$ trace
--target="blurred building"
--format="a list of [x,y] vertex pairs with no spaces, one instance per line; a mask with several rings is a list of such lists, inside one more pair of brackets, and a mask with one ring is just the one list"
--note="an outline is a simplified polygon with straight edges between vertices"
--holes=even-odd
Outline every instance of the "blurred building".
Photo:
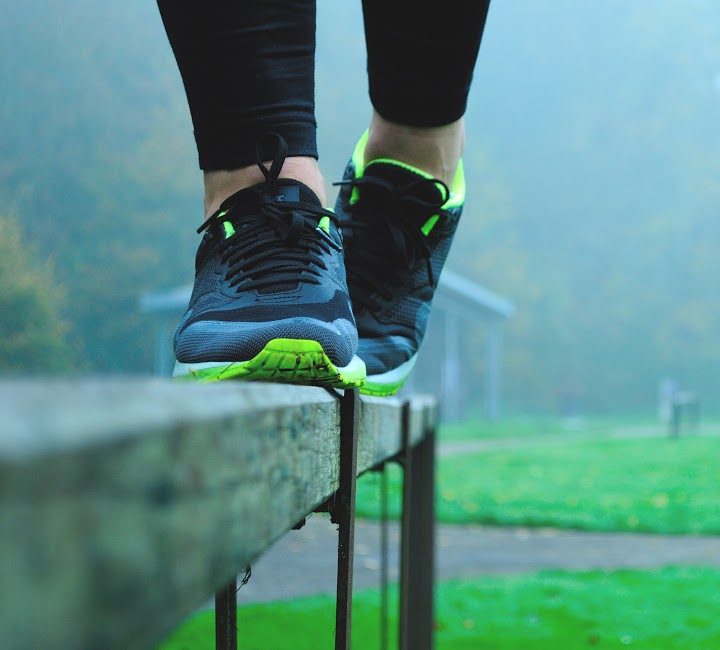
[[[446,268],[440,278],[426,337],[411,379],[403,392],[427,392],[440,396],[442,405],[441,418],[446,421],[458,420],[469,415],[484,415],[492,420],[499,417],[502,408],[503,332],[505,321],[513,314],[515,307],[510,301]],[[170,376],[173,368],[172,333],[188,303],[192,287],[185,285],[164,291],[147,293],[141,295],[140,310],[154,319],[154,372],[160,376]]]

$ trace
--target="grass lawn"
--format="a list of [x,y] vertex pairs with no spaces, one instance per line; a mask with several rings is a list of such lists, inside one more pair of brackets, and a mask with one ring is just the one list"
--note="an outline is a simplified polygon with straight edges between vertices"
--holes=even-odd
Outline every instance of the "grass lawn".
[[566,431],[566,427],[560,418],[548,416],[536,417],[527,417],[518,416],[502,418],[496,421],[490,421],[486,419],[476,419],[454,423],[440,424],[439,439],[446,441],[511,437],[540,436],[550,434],[559,434]]
[[[438,585],[437,650],[516,650],[539,649],[566,650],[594,648],[632,648],[651,650],[699,650],[720,648],[720,570],[699,568],[669,568],[658,571],[574,572],[552,571],[529,575],[490,577],[469,581],[452,581]],[[324,596],[285,602],[245,606],[238,609],[239,650],[325,650],[333,647],[334,599]],[[353,647],[359,650],[372,650],[378,647],[378,592],[369,591],[357,594],[354,601]],[[160,646],[160,650],[211,650],[214,646],[213,613],[208,610],[191,618]],[[394,635],[390,638],[390,647],[396,647]],[[391,630],[394,634],[395,620],[391,618]],[[391,605],[393,613],[397,602],[393,599]]]
[[[440,458],[438,473],[438,516],[441,522],[558,527],[608,531],[642,531],[664,533],[720,533],[720,437],[688,438],[673,440],[663,438],[590,441],[543,445],[533,444],[523,448]],[[362,476],[358,484],[358,512],[360,516],[378,517],[379,479],[377,473]],[[390,466],[390,512],[396,517],[399,510],[400,469]]]
[[[456,423],[448,423],[440,425],[439,438],[443,441],[452,441],[477,439],[538,437],[565,435],[570,439],[575,435],[596,435],[601,438],[620,431],[641,429],[656,433],[659,437],[667,434],[667,428],[659,422],[657,417],[646,415],[612,416],[590,416],[574,419],[565,419],[554,416],[508,416],[495,421],[478,418]],[[701,430],[706,433],[720,430],[720,421],[715,417],[702,419]]]

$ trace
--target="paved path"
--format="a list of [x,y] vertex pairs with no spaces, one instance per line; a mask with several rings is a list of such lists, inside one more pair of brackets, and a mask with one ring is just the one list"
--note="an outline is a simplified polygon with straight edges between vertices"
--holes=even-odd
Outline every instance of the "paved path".
[[[549,529],[503,528],[449,525],[438,527],[438,577],[442,579],[525,572],[543,569],[572,569],[655,568],[670,564],[677,565],[690,564],[720,566],[720,537],[698,536],[667,536],[621,533],[590,533]],[[262,556],[253,567],[253,578],[239,593],[239,603],[287,599],[313,594],[334,593],[335,583],[337,534],[327,517],[314,515],[301,531],[291,531]],[[608,439],[661,438],[666,436],[659,426],[621,427],[609,432],[587,431],[538,436],[443,442],[439,447],[439,456],[454,455]],[[376,522],[358,521],[356,528],[355,586],[359,589],[377,587],[379,578],[379,526]],[[390,522],[390,580],[397,580],[397,560],[398,526]]]
[[[438,453],[441,457],[478,453],[500,450],[551,446],[579,442],[597,442],[605,440],[655,438],[665,439],[669,436],[660,425],[644,425],[631,427],[620,427],[610,430],[594,430],[541,435],[502,437],[483,439],[440,442]],[[707,431],[703,430],[702,437],[717,436],[720,432],[714,429]],[[695,437],[695,434],[687,434],[687,437]]]
[[[574,569],[651,568],[671,564],[675,565],[692,564],[720,566],[720,537],[676,536],[612,533],[588,533],[550,529],[496,528],[473,526],[440,526],[438,533],[438,578],[443,579],[523,572],[552,568]],[[252,580],[239,592],[239,603],[293,598],[304,595],[335,592],[335,583],[337,535],[333,526],[326,517],[316,515],[310,518],[303,530],[290,532],[266,553],[253,567]],[[377,587],[379,563],[379,525],[374,522],[358,521],[356,529],[355,587],[362,588]],[[396,524],[390,524],[390,551],[397,549],[398,529]],[[397,580],[397,555],[392,551],[390,561],[390,579]]]

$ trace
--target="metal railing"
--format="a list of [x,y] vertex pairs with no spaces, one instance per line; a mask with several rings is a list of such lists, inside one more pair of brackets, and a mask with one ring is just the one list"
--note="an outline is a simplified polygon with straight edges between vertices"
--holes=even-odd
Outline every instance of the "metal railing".
[[[0,382],[0,647],[6,650],[152,647],[215,592],[217,648],[237,648],[235,577],[286,531],[300,527],[311,512],[327,511],[338,525],[338,550],[335,648],[350,648],[356,476],[395,461],[405,468],[401,533],[399,647],[420,650],[433,647],[435,401],[424,396],[404,401],[359,397],[356,391],[341,393],[318,388],[246,383],[176,384],[162,380],[106,379],[92,381]],[[381,591],[386,608],[387,565],[384,557]],[[387,536],[382,541],[383,556],[387,554]]]

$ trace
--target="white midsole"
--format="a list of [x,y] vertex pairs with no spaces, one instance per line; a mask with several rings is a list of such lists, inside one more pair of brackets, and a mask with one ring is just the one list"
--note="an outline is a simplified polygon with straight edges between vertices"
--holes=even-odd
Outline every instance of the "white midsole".
[[237,362],[223,361],[215,362],[211,361],[209,362],[187,363],[176,361],[172,376],[174,377],[183,376],[192,372],[211,368],[222,367],[229,367],[237,363],[247,363],[245,362]]
[[367,376],[367,381],[380,384],[393,384],[406,378],[412,370],[417,360],[417,353],[408,360],[392,370],[383,373]]

